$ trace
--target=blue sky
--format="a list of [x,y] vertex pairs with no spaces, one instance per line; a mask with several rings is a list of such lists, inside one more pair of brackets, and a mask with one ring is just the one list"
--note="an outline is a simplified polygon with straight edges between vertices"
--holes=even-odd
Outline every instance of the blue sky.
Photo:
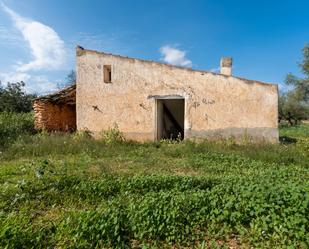
[[76,43],[84,47],[134,57],[158,61],[206,70],[217,70],[222,56],[232,56],[234,60],[234,75],[257,80],[282,84],[286,74],[290,72],[299,75],[297,63],[301,61],[301,50],[309,40],[309,0],[271,0],[265,1],[231,0],[180,0],[176,1],[150,0],[126,0],[121,1],[87,0],[66,1],[60,0],[0,0],[0,78],[1,82],[21,80],[26,82],[28,91],[43,93],[53,91],[63,83],[67,73],[75,67],[74,55]]

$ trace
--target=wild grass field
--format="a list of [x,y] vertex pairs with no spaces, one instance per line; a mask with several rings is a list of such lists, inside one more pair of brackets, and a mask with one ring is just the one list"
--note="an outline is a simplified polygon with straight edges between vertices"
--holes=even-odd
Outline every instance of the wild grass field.
[[5,248],[309,248],[309,125],[302,125],[295,127],[284,127],[280,129],[281,141],[280,145],[252,144],[246,143],[237,146],[232,139],[221,142],[200,142],[184,141],[179,143],[166,141],[144,143],[124,142],[118,139],[120,135],[116,132],[105,134],[104,139],[94,140],[82,133],[70,134],[61,134],[33,133],[31,113],[22,117],[4,113],[0,117],[0,247]]

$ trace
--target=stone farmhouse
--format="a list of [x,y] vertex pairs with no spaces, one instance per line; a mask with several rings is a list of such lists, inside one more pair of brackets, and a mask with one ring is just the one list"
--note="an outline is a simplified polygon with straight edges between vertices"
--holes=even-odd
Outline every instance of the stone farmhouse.
[[174,66],[156,62],[131,58],[89,50],[78,46],[76,50],[76,62],[77,80],[76,84],[59,92],[38,98],[34,104],[37,128],[45,128],[52,131],[58,130],[62,131],[75,130],[81,131],[86,130],[97,136],[101,131],[108,130],[116,125],[126,138],[139,141],[182,138],[180,139],[224,139],[232,137],[238,140],[246,138],[256,142],[264,141],[274,143],[278,142],[278,85],[232,76],[232,58],[222,58],[220,73],[209,72]]

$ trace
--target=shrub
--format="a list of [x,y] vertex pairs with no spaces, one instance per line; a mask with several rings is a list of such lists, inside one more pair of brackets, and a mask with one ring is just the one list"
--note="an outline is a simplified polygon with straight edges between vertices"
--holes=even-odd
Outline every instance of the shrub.
[[25,83],[21,81],[22,82],[12,83],[7,83],[5,86],[1,84],[1,80],[0,83],[0,112],[15,112],[19,113],[30,112],[32,109],[32,103],[36,96],[37,95],[26,93],[25,88]]
[[119,129],[118,125],[115,123],[113,127],[106,131],[102,131],[101,134],[101,136],[102,140],[108,144],[120,143],[125,141],[125,139],[122,132]]
[[35,132],[34,125],[34,118],[33,113],[14,113],[2,112],[4,113],[0,113],[0,147],[4,147],[8,145],[14,141],[19,137],[26,134],[32,134]]

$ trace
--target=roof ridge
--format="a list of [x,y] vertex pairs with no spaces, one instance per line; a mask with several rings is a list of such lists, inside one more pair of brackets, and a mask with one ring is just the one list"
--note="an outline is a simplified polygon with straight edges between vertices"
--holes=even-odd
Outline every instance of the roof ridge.
[[76,51],[77,56],[81,56],[85,53],[87,52],[100,54],[110,56],[118,57],[122,59],[133,60],[135,60],[148,63],[154,63],[160,65],[166,66],[171,68],[175,68],[184,70],[196,72],[222,76],[226,78],[232,77],[246,82],[247,83],[256,83],[266,85],[278,85],[277,83],[273,83],[260,81],[256,80],[252,80],[245,78],[232,75],[231,76],[213,72],[205,70],[194,69],[186,67],[173,65],[165,63],[152,60],[141,59],[133,57],[131,57],[100,51],[88,49],[86,49],[78,45],[77,44]]

